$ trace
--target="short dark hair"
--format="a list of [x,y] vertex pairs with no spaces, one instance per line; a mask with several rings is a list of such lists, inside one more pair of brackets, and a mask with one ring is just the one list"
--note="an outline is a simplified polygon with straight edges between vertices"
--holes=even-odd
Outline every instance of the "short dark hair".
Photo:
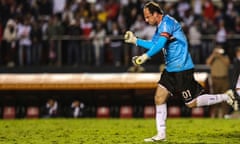
[[160,14],[164,14],[163,10],[157,2],[151,1],[149,1],[145,3],[144,8],[148,8],[150,13],[153,14],[155,12],[159,13]]

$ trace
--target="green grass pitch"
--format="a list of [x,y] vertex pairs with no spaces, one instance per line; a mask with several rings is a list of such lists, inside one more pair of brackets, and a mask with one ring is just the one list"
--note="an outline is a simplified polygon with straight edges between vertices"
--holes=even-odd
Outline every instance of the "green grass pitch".
[[[144,144],[143,139],[150,136],[153,136],[156,132],[154,119],[104,119],[85,118],[81,119],[29,119],[7,120],[0,120],[0,144]],[[212,119],[206,118],[202,119],[190,118],[171,118],[167,120],[167,141],[161,143],[172,144],[196,144],[194,143],[203,144],[207,143],[212,144],[233,144],[240,143],[240,119]]]

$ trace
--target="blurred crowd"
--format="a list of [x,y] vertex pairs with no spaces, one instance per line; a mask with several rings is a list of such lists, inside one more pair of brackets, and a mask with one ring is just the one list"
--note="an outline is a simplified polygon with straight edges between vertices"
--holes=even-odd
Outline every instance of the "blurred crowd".
[[[155,30],[155,28],[146,24],[142,15],[142,7],[146,0],[0,0],[0,65],[10,67],[21,66],[58,65],[67,65],[72,66],[89,65],[93,66],[110,65],[116,66],[129,65],[131,57],[140,54],[144,51],[138,47],[132,47],[124,43],[122,37],[123,33],[127,30],[132,30],[139,37],[150,39],[152,34]],[[205,64],[206,59],[211,53],[213,49],[217,44],[223,47],[232,62],[234,55],[234,51],[240,44],[240,1],[236,0],[175,0],[169,1],[159,0],[165,12],[180,21],[189,40],[189,47],[195,64]]]

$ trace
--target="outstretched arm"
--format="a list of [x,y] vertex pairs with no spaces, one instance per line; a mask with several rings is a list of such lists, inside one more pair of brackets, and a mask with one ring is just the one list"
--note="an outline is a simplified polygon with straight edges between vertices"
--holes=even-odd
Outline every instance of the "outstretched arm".
[[151,51],[147,54],[151,54],[149,55],[151,56],[160,51],[164,46],[167,40],[167,37],[163,36],[160,36],[158,40],[158,41],[154,42],[156,41],[148,40],[144,40],[139,38],[135,38],[137,37],[132,33],[134,32],[128,31],[127,31],[124,36],[125,42],[127,43],[131,43],[146,49],[150,50]]
[[146,53],[148,57],[151,57],[160,51],[165,45],[167,41],[167,38],[163,36],[160,36],[158,40],[158,41],[155,42],[151,41],[147,41],[139,39],[138,38],[136,42],[137,46],[140,46],[144,48],[148,49],[147,53]]
[[144,40],[136,37],[133,33],[134,32],[128,31],[127,31],[124,36],[124,39],[126,43],[131,43],[146,49],[150,49],[156,44],[151,40]]
[[160,51],[165,45],[167,41],[167,38],[162,36],[161,36],[157,42],[156,43],[144,41],[139,41],[139,39],[136,41],[137,45],[145,48],[148,47],[150,47],[148,51],[142,55],[141,56],[137,56],[133,57],[132,61],[134,65],[140,65],[144,63],[146,61],[151,57]]
[[145,40],[137,38],[136,43],[137,46],[141,46],[142,48],[149,49],[152,47],[153,47],[154,43],[153,42],[149,40]]
[[127,31],[124,36],[125,42],[127,43],[131,43],[146,49],[148,49],[147,53],[142,54],[144,55],[138,56],[134,56],[132,60],[133,64],[137,65],[141,65],[142,64],[151,57],[160,51],[165,45],[168,39],[167,37],[169,37],[169,34],[165,33],[161,36],[159,38],[157,41],[152,41],[154,40],[149,41],[137,38],[136,37],[131,31]]

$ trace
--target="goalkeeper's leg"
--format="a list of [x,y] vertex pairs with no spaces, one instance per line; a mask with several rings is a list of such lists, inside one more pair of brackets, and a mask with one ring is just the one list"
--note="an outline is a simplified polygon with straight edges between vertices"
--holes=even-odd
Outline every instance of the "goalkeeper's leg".
[[223,102],[226,102],[233,107],[234,110],[238,110],[238,104],[236,96],[234,93],[234,91],[230,89],[231,90],[229,90],[222,94],[204,94],[199,96],[191,101],[185,104],[187,105],[187,106],[191,108],[195,107],[208,106]]
[[162,86],[160,84],[157,88],[155,95],[156,113],[156,122],[157,134],[155,136],[148,138],[144,139],[145,142],[164,141],[166,138],[166,124],[167,112],[167,108],[166,101],[169,94],[168,90]]

